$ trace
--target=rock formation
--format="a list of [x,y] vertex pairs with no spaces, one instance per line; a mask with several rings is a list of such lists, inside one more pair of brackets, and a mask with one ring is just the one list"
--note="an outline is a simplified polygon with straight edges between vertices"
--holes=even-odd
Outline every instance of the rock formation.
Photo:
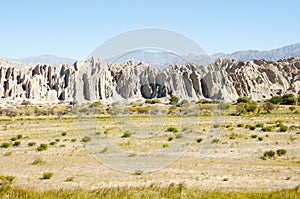
[[56,103],[60,100],[71,101],[76,101],[83,103],[101,100],[109,102],[118,101],[124,99],[133,99],[168,98],[173,95],[177,95],[180,99],[195,100],[206,98],[221,100],[228,102],[234,101],[240,96],[248,96],[255,100],[264,100],[276,95],[281,95],[287,93],[299,94],[300,88],[300,57],[299,57],[274,62],[270,62],[263,60],[254,60],[247,62],[239,61],[231,59],[219,59],[214,63],[206,67],[193,64],[186,64],[181,66],[171,65],[165,69],[160,69],[143,62],[140,63],[128,62],[121,64],[111,64],[103,61],[97,58],[92,58],[86,61],[77,61],[72,65],[67,65],[63,64],[54,66],[37,64],[30,64],[28,65],[6,60],[0,58],[0,91],[1,101],[19,101],[28,100],[34,103]]

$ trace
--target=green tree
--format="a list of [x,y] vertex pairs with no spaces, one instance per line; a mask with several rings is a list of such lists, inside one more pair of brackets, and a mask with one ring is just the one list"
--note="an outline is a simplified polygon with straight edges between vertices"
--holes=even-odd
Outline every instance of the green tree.
[[169,101],[170,104],[173,105],[177,105],[179,101],[179,98],[176,96],[172,96]]
[[282,97],[280,96],[273,96],[272,98],[268,100],[270,102],[274,104],[281,104],[282,102]]

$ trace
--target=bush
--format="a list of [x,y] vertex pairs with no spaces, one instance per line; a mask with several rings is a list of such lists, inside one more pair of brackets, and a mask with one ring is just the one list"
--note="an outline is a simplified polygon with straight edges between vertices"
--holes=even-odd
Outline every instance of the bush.
[[1,145],[1,148],[8,148],[10,145],[11,144],[7,142],[3,142]]
[[286,132],[288,130],[288,126],[282,125],[284,124],[279,124],[279,131],[282,132]]
[[73,182],[74,181],[74,177],[69,177],[65,179],[65,182]]
[[287,150],[285,149],[279,149],[276,151],[278,156],[281,156],[286,154],[287,152]]
[[19,141],[15,141],[12,146],[15,146],[16,147],[20,145],[22,143]]
[[37,158],[30,164],[33,165],[39,165],[47,163],[40,158]]
[[265,158],[270,158],[274,157],[275,153],[273,150],[268,150],[270,151],[265,151],[263,155]]
[[44,174],[43,172],[43,175],[42,179],[50,179],[54,174],[51,172],[45,172]]
[[278,105],[282,103],[282,97],[280,96],[273,96],[272,98],[267,101],[273,104],[277,104]]
[[263,128],[264,127],[264,123],[259,123],[255,125],[257,126],[255,127],[259,128]]
[[243,123],[239,123],[238,125],[237,123],[237,127],[244,127],[244,124]]
[[66,136],[67,134],[67,132],[62,132],[61,134],[62,136]]
[[125,132],[124,133],[121,137],[122,138],[129,138],[131,136],[131,132],[127,131]]
[[217,108],[220,110],[228,110],[230,107],[230,105],[225,103],[222,103],[218,104]]
[[167,130],[167,132],[174,132],[174,133],[178,132],[178,129],[175,127],[168,127]]
[[28,146],[32,146],[36,145],[36,142],[30,142],[29,141]]
[[259,142],[260,141],[263,141],[263,137],[258,137]]
[[282,96],[282,104],[287,105],[292,105],[296,104],[296,100],[297,101],[294,95],[292,94],[286,94]]
[[256,126],[250,126],[249,129],[251,130],[255,130],[256,128]]
[[75,138],[71,139],[71,142],[76,142],[77,140],[78,139]]
[[177,105],[179,101],[179,98],[177,96],[173,96],[169,99],[169,103],[172,105]]
[[43,151],[48,149],[48,145],[43,143],[42,144],[41,143],[39,147],[37,147],[37,151]]
[[172,141],[173,139],[172,135],[171,137],[168,138],[168,141]]
[[203,138],[197,138],[196,141],[198,143],[202,142],[203,140]]
[[82,142],[87,142],[91,141],[91,137],[85,136],[82,138]]
[[248,97],[242,96],[237,99],[237,103],[249,103],[250,102],[250,98]]
[[13,137],[9,140],[14,141],[18,140],[18,138],[17,137]]
[[222,125],[218,124],[213,124],[214,129],[215,128],[218,128]]
[[219,143],[221,141],[217,138],[214,138],[212,141],[212,143]]
[[255,139],[256,137],[257,139],[257,135],[251,135],[251,138]]
[[271,132],[273,127],[271,126],[265,126],[267,127],[263,127],[262,130],[264,132]]
[[166,143],[164,145],[163,143],[163,148],[166,148],[170,146],[168,145],[170,144]]
[[182,138],[183,136],[183,134],[179,133],[177,134],[176,134],[175,138],[178,139]]
[[53,146],[57,144],[57,142],[53,141],[52,141],[48,144],[52,146]]
[[24,136],[22,134],[18,134],[17,137],[19,139],[20,139]]

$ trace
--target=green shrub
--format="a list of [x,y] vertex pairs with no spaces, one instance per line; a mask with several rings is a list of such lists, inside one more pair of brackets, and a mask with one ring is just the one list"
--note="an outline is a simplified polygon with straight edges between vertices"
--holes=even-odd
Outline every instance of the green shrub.
[[239,123],[238,125],[237,123],[237,127],[244,127],[244,124],[243,123]]
[[11,144],[7,142],[3,142],[1,145],[1,148],[8,148],[10,145]]
[[15,141],[12,146],[15,146],[16,147],[20,145],[22,143],[19,141]]
[[272,126],[265,126],[267,127],[263,127],[262,130],[264,132],[271,132],[273,128]]
[[48,145],[43,143],[42,144],[41,143],[39,147],[37,147],[37,151],[43,151],[48,149]]
[[36,142],[30,142],[29,141],[28,146],[32,146],[36,145]]
[[257,138],[257,135],[251,135],[251,138]]
[[166,148],[170,146],[168,145],[170,144],[166,143],[164,145],[163,143],[163,148]]
[[66,136],[67,134],[67,132],[62,132],[61,134],[62,136]]
[[42,178],[43,179],[49,179],[53,177],[51,176],[55,175],[51,172],[44,172]]
[[172,135],[171,137],[168,138],[168,141],[172,141],[173,139]]
[[265,158],[270,158],[274,157],[275,153],[273,150],[268,150],[270,151],[265,151],[263,155]]
[[251,99],[248,97],[242,96],[237,99],[237,103],[249,103]]
[[41,165],[47,163],[45,161],[40,158],[36,158],[31,164],[32,165]]
[[197,138],[196,141],[198,143],[202,142],[203,140],[203,138]]
[[75,138],[71,139],[71,142],[76,142],[77,140],[78,139]]
[[183,134],[179,133],[177,134],[176,134],[175,138],[178,139],[182,138],[183,136]]
[[82,138],[82,142],[87,142],[91,141],[91,137],[85,136]]
[[69,177],[65,179],[65,182],[73,182],[74,181],[74,177]]
[[18,134],[17,137],[19,139],[20,139],[24,136],[22,134]]
[[286,132],[288,130],[288,126],[282,125],[284,124],[279,124],[279,131],[282,132]]
[[138,170],[134,172],[134,175],[142,175],[143,174],[143,170]]
[[259,123],[255,125],[257,126],[255,127],[259,128],[263,128],[264,127],[264,123]]
[[287,152],[287,150],[285,149],[279,149],[276,151],[278,156],[281,156],[286,154]]
[[292,94],[286,94],[282,96],[282,104],[287,105],[292,105],[296,104],[296,100],[297,101],[295,96]]
[[221,141],[217,138],[214,138],[212,141],[212,143],[219,143]]
[[267,101],[270,102],[273,104],[281,104],[282,102],[282,97],[280,96],[273,96],[272,98]]
[[53,141],[52,141],[48,144],[52,146],[53,146],[57,144],[57,142]]
[[173,96],[169,99],[169,103],[172,105],[177,105],[179,101],[179,98],[177,96]]
[[251,130],[255,130],[256,126],[252,126],[252,125],[248,128]]
[[168,127],[167,130],[169,132],[174,132],[174,133],[178,132],[178,129],[175,127]]
[[18,140],[18,138],[17,137],[13,137],[9,140],[14,141]]
[[263,137],[258,137],[259,142],[260,141],[263,141]]
[[129,138],[131,136],[131,132],[127,131],[125,131],[123,135],[120,137],[125,138]]
[[56,138],[55,141],[58,142],[61,140],[58,138]]
[[215,128],[218,128],[222,125],[218,124],[213,124],[214,129]]

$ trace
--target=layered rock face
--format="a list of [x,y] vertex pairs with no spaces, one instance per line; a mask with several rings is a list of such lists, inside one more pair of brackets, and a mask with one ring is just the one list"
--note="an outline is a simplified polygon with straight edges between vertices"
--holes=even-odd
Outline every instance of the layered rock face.
[[2,101],[19,101],[28,100],[38,103],[55,103],[61,100],[83,103],[101,100],[109,102],[118,101],[125,99],[135,99],[166,98],[175,95],[182,99],[193,100],[204,98],[223,100],[227,102],[235,101],[240,96],[248,96],[255,100],[264,100],[276,95],[281,95],[287,93],[292,93],[297,94],[300,90],[300,57],[282,60],[275,62],[269,62],[262,60],[255,60],[247,62],[238,61],[230,59],[220,59],[207,67],[191,64],[181,65],[183,66],[172,65],[163,70],[142,62],[140,63],[129,62],[117,65],[108,63],[96,58],[92,58],[83,62],[78,61],[71,65],[58,65],[54,66],[37,64],[25,65],[18,63],[5,60],[0,60],[0,95]]

